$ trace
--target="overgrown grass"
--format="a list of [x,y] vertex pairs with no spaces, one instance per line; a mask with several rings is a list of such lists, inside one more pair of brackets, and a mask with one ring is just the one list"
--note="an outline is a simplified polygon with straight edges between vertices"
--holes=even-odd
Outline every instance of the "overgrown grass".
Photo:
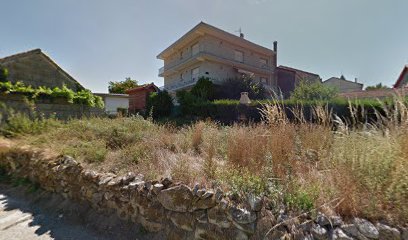
[[[41,128],[33,134],[24,127],[21,134],[15,129],[15,141],[71,155],[89,167],[102,171],[109,171],[121,174],[131,171],[144,174],[146,178],[172,177],[176,181],[183,181],[192,185],[197,182],[206,187],[221,187],[236,199],[243,199],[249,194],[267,196],[271,204],[278,207],[283,204],[293,211],[309,211],[316,208],[329,214],[337,213],[346,216],[358,216],[373,219],[382,219],[392,222],[406,222],[408,211],[408,113],[406,105],[401,101],[391,109],[385,109],[387,115],[374,124],[356,122],[352,125],[348,125],[331,114],[330,109],[323,107],[313,107],[314,122],[306,121],[301,110],[293,109],[297,121],[289,121],[279,104],[265,105],[263,111],[263,122],[258,124],[223,126],[210,121],[200,121],[187,126],[179,127],[169,124],[157,124],[139,117],[110,119],[98,118],[72,120],[66,123],[58,122],[45,128]],[[22,126],[30,126],[30,123],[20,119]],[[14,124],[18,130],[20,124]]]

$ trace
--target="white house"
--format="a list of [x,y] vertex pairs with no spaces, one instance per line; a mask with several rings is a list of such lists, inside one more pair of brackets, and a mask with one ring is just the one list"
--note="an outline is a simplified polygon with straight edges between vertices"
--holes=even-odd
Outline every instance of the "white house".
[[121,94],[101,93],[95,93],[95,95],[99,96],[103,99],[105,106],[105,112],[109,115],[116,115],[120,110],[121,109],[128,111],[129,105],[129,95],[127,94]]

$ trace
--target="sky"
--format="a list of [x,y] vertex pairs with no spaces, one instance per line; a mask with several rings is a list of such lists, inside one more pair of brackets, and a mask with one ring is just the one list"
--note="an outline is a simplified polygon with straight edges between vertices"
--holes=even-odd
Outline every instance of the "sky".
[[85,87],[95,92],[107,92],[108,81],[122,81],[127,77],[137,80],[140,84],[153,82],[159,86],[163,86],[163,78],[158,77],[158,69],[163,66],[163,61],[155,58],[159,53],[201,21],[238,35],[237,30],[241,28],[247,40],[272,49],[273,41],[278,41],[278,64],[297,68],[319,74],[323,80],[343,74],[346,78],[352,80],[356,78],[366,86],[381,83],[391,86],[396,81],[404,65],[408,63],[408,0],[198,0],[12,0],[0,0],[0,58],[39,47]]

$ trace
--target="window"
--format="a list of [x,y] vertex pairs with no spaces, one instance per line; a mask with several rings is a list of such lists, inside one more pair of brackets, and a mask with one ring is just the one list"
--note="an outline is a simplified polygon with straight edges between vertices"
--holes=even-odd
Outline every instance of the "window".
[[260,61],[260,66],[263,67],[267,66],[268,64],[268,60],[263,58],[260,58],[259,63]]
[[199,69],[198,67],[196,68],[195,68],[191,70],[192,80],[196,81],[197,79],[198,81]]
[[267,78],[263,77],[260,77],[260,82],[264,84],[267,84]]
[[235,50],[235,57],[234,59],[239,62],[243,62],[244,58],[243,60],[244,56],[242,55],[244,55],[242,51]]
[[199,44],[197,43],[195,44],[191,47],[192,55],[195,55],[199,53]]
[[183,59],[183,51],[181,51],[180,54],[180,60]]

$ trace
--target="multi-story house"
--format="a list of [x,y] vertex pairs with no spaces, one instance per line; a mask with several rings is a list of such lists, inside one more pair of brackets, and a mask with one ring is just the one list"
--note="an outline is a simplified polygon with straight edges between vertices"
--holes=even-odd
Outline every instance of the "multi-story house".
[[273,49],[269,49],[256,44],[244,39],[244,35],[237,36],[205,23],[201,22],[159,54],[156,58],[164,60],[164,67],[159,69],[159,76],[164,78],[164,89],[172,92],[184,89],[188,89],[195,85],[198,79],[203,76],[207,77],[217,84],[227,79],[240,77],[244,74],[250,75],[254,80],[262,83],[267,87],[273,89],[277,86],[275,77],[277,42],[274,42]]

